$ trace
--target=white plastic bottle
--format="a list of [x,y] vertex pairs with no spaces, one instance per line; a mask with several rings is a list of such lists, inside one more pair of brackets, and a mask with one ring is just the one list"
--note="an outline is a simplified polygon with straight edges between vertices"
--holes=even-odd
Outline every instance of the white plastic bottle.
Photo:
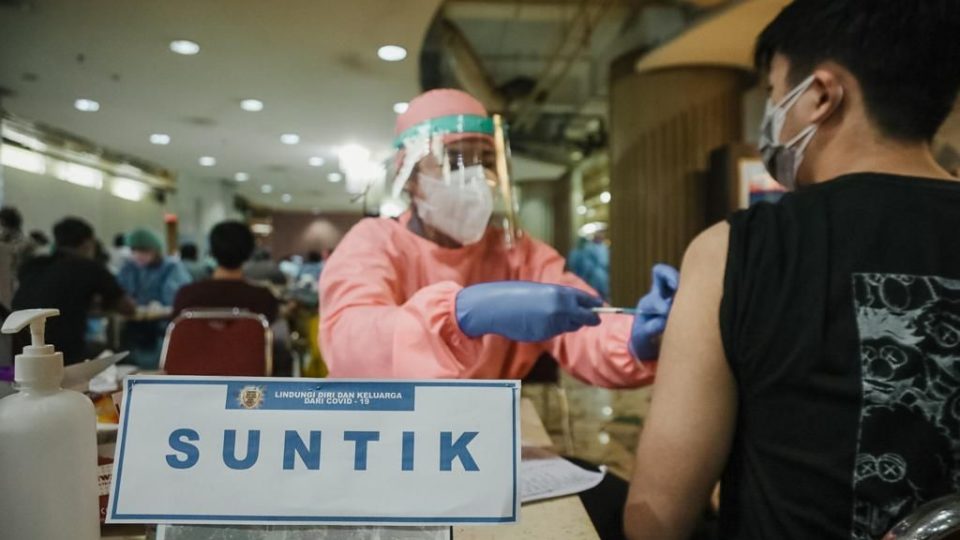
[[96,434],[96,415],[91,401],[80,393],[62,389],[63,357],[53,346],[44,344],[44,325],[48,317],[59,315],[58,310],[26,310],[12,313],[2,325],[2,333],[15,333],[30,324],[32,343],[15,360],[15,381],[19,392],[0,400],[0,539],[9,540],[98,540],[100,536],[97,479]]

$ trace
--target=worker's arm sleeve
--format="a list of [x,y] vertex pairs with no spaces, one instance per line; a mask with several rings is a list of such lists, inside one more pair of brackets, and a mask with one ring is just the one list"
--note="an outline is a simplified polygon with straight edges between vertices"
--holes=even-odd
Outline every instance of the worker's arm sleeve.
[[108,309],[114,309],[120,301],[125,296],[125,292],[116,279],[105,267],[97,267],[96,273],[94,281],[95,292],[100,295],[103,308]]
[[124,263],[117,276],[117,281],[126,294],[133,296],[135,294],[136,290],[135,266],[133,262],[128,261]]
[[[584,382],[608,388],[630,388],[644,386],[653,382],[656,362],[639,362],[627,351],[633,317],[625,315],[601,315],[602,324],[595,327],[584,327],[578,331],[561,335],[547,342],[547,351],[571,374]],[[548,246],[534,241],[529,245],[530,253],[526,256],[529,263],[526,268],[531,274],[520,279],[571,286],[594,294],[598,294],[578,277],[564,270],[564,260],[557,252]]]
[[397,269],[380,242],[363,234],[366,229],[362,227],[347,236],[327,264],[320,281],[321,331],[322,352],[333,377],[457,378],[466,376],[473,364],[479,361],[482,341],[470,339],[462,333],[456,321],[455,300],[461,286],[453,282],[439,282],[423,288],[407,299],[402,299],[397,276],[401,271],[414,269]]

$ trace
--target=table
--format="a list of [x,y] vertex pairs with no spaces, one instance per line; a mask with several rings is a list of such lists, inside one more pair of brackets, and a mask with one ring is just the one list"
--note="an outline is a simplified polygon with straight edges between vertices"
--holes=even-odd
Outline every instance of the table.
[[173,313],[173,308],[170,306],[165,306],[157,304],[152,304],[145,306],[138,306],[134,315],[128,318],[131,320],[136,321],[154,321],[169,320]]
[[[479,527],[454,527],[454,540],[548,539],[560,538],[572,540],[591,540],[599,538],[585,509],[577,495],[522,505],[519,524]],[[547,448],[552,446],[552,442],[543,425],[530,399],[522,399],[521,404],[521,436],[523,445]]]
[[[454,540],[492,540],[531,539],[600,540],[598,535],[578,496],[574,495],[555,499],[522,505],[519,524],[509,525],[454,527],[453,534]],[[552,442],[543,425],[530,399],[522,399],[521,404],[521,436],[523,445],[547,448],[552,447]],[[112,540],[144,540],[143,526],[125,526],[118,527],[110,526],[104,528],[104,534],[102,538]]]
[[106,319],[106,330],[107,348],[114,350],[122,350],[121,335],[123,325],[132,321],[169,321],[173,313],[172,307],[166,306],[138,306],[134,314],[128,315],[123,315],[113,312],[91,313],[90,317],[101,317]]

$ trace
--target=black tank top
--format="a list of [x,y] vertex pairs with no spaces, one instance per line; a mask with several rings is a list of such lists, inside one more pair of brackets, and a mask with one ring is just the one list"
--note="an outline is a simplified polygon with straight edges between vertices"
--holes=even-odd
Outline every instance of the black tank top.
[[921,503],[960,490],[960,183],[876,174],[854,174],[787,195],[778,204],[761,204],[732,216],[720,323],[725,351],[739,388],[738,423],[730,458],[722,480],[721,537],[725,539],[878,540],[900,519]]

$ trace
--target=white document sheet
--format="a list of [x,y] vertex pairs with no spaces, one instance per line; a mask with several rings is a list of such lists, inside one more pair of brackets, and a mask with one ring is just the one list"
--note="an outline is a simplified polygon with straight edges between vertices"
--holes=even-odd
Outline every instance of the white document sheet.
[[533,458],[525,448],[520,468],[521,490],[521,502],[525,503],[564,496],[579,493],[597,486],[602,480],[606,473],[606,468],[601,465],[599,473],[584,469],[560,457],[553,456],[549,457],[539,456]]
[[156,540],[451,540],[451,527],[352,527],[330,526],[313,527],[309,526],[236,526],[158,525]]

